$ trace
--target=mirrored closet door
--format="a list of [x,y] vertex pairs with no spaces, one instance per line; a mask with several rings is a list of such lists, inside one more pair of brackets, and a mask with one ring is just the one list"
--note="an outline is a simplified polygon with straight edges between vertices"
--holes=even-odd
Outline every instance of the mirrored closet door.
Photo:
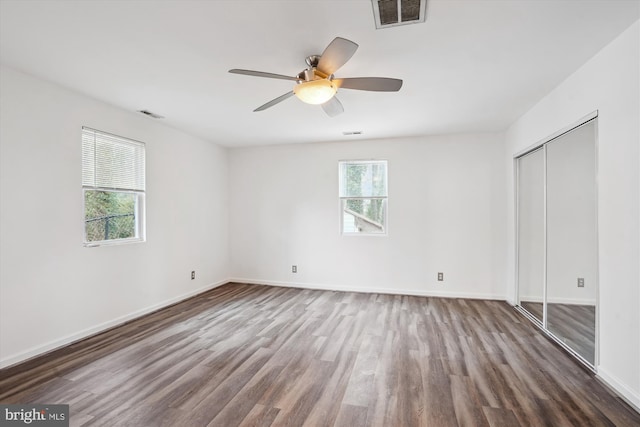
[[595,367],[596,341],[597,258],[596,187],[596,119],[594,118],[548,141],[535,150],[517,158],[517,164],[518,305],[554,338],[584,362]]
[[543,320],[544,276],[545,261],[544,230],[545,225],[544,166],[544,148],[542,147],[517,159],[518,175],[518,220],[517,224],[519,241],[518,254],[518,269],[519,301],[521,307],[542,324]]

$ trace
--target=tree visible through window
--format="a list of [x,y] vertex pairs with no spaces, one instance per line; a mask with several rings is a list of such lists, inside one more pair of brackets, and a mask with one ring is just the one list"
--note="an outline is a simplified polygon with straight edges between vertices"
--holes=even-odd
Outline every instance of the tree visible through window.
[[341,161],[339,165],[339,175],[341,207],[341,230],[343,234],[359,233],[370,234],[386,234],[387,186],[387,161]]
[[136,208],[136,195],[132,193],[115,192],[96,190],[85,190],[85,218],[86,240],[90,242],[105,240],[135,238],[136,236],[136,220],[135,216]]
[[82,149],[85,232],[85,245],[91,245],[97,242],[116,241],[144,241],[144,210],[145,178],[145,147],[143,143],[86,128],[82,129]]

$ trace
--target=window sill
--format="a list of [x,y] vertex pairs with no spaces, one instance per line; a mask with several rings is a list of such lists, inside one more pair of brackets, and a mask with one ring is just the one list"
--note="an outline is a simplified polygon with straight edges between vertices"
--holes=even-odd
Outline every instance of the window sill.
[[341,235],[344,236],[350,237],[354,236],[371,237],[387,237],[389,233],[361,233],[363,232],[348,233],[342,232]]
[[118,239],[102,241],[88,242],[83,242],[83,246],[87,248],[93,248],[103,246],[113,246],[138,243],[143,243],[147,240],[140,238],[130,238],[128,239]]

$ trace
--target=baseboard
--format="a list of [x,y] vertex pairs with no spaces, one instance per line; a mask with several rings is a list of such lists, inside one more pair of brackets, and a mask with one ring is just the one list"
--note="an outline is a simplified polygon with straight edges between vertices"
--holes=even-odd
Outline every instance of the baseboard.
[[606,370],[599,366],[596,378],[603,383],[624,400],[638,412],[640,413],[640,394],[619,381],[617,378],[607,373]]
[[210,284],[203,287],[170,299],[120,317],[83,330],[78,332],[30,349],[26,351],[10,356],[0,360],[0,369],[7,368],[52,351],[113,328],[150,313],[182,301],[199,294],[223,285],[230,282],[225,280]]
[[596,306],[596,299],[584,299],[562,298],[554,298],[548,300],[548,303],[553,304],[576,305]]
[[[587,299],[565,298],[554,298],[547,301],[551,304],[579,305],[585,305],[596,306],[596,299]],[[523,296],[519,299],[524,302],[540,303],[544,302],[543,301],[542,297],[533,297]]]
[[347,292],[368,293],[391,294],[415,296],[452,298],[480,299],[505,301],[505,295],[491,294],[481,294],[433,291],[429,290],[421,290],[394,288],[384,288],[370,287],[366,288],[349,286],[324,284],[292,282],[283,282],[259,279],[239,278],[231,278],[230,281],[233,282],[284,287],[319,290],[323,290]]
[[526,296],[522,295],[521,297],[520,295],[520,301],[525,302],[537,303],[541,303],[543,302],[543,298],[540,296]]

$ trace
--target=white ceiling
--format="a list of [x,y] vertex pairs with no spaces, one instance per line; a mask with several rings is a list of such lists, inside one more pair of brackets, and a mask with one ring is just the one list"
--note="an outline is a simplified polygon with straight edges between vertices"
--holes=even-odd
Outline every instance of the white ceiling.
[[[164,116],[163,123],[225,146],[235,146],[376,138],[466,132],[503,131],[530,107],[640,17],[640,0],[428,0],[426,23],[376,30],[370,0],[219,1],[215,0],[132,0],[126,1],[0,0],[0,60],[5,64],[130,111],[146,109]],[[335,36],[345,37],[361,45],[349,62],[336,73],[337,77],[379,76],[401,78],[405,82],[399,93],[382,93],[342,90],[337,94],[346,111],[338,117],[328,118],[318,106],[305,105],[295,97],[257,114],[251,110],[292,89],[293,82],[228,74],[230,68],[241,68],[293,75],[305,68],[304,57],[320,53]],[[343,131],[364,131],[362,136],[342,136]]]

